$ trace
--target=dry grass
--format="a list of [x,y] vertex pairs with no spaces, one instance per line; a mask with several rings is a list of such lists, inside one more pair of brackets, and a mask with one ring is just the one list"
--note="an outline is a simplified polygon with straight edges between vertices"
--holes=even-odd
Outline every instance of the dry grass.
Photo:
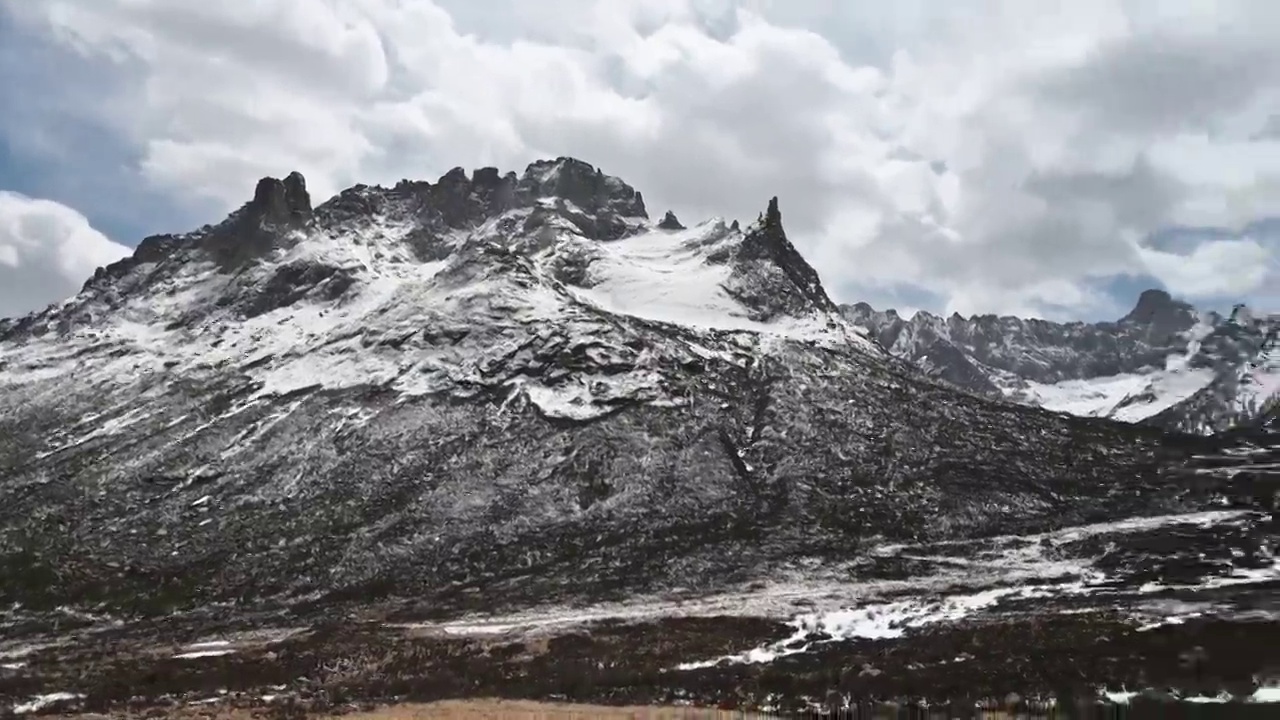
[[[446,701],[426,704],[402,704],[369,711],[334,715],[315,716],[317,720],[627,720],[758,720],[764,716],[739,712],[673,707],[617,707],[487,699]],[[190,706],[170,713],[168,717],[180,720],[260,720],[264,715],[259,711],[201,706]],[[106,717],[101,715],[65,715],[66,720],[98,720]],[[139,720],[143,715],[122,714],[109,716],[121,720]]]
[[354,720],[421,720],[441,718],[451,720],[586,720],[590,719],[617,720],[722,720],[752,718],[757,716],[736,712],[679,708],[633,707],[614,707],[497,700],[470,700],[466,701],[450,701],[421,705],[404,705],[344,716]]

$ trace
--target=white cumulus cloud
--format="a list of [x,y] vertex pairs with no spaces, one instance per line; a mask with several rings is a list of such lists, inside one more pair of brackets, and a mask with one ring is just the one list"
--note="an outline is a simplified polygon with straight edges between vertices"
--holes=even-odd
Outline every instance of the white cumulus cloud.
[[95,231],[81,213],[55,202],[31,198],[11,192],[0,191],[0,317],[11,317],[24,314],[34,308],[65,299],[75,294],[97,267],[107,265],[128,255],[130,250]]
[[1109,311],[1097,283],[1122,275],[1154,278],[1185,294],[1255,291],[1265,278],[1231,275],[1226,257],[1254,258],[1275,248],[1210,245],[1183,258],[1147,248],[1141,239],[1167,224],[1239,227],[1257,217],[1280,214],[1280,141],[1271,130],[1280,100],[1280,4],[1258,0],[1170,3],[1094,0],[1047,4],[1012,0],[864,3],[817,0],[549,0],[545,2],[450,0],[226,0],[214,4],[159,0],[0,0],[22,29],[98,67],[113,67],[112,101],[83,102],[83,110],[134,152],[141,178],[198,214],[224,211],[244,201],[258,176],[301,170],[320,198],[356,182],[392,183],[403,177],[433,179],[452,166],[518,169],[536,158],[578,156],[637,186],[655,211],[674,208],[687,223],[715,214],[750,219],[777,194],[791,235],[841,300],[876,299],[893,288],[917,288],[940,300],[931,310],[1078,314]]

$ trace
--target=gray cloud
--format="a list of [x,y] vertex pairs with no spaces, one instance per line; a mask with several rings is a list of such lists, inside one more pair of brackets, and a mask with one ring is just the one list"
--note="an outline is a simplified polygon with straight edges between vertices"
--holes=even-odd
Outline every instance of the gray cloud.
[[1263,141],[1280,139],[1280,112],[1269,116],[1263,125],[1250,139],[1254,141]]
[[1108,133],[1213,132],[1225,116],[1245,108],[1264,89],[1275,89],[1280,81],[1280,46],[1274,37],[1248,41],[1235,37],[1206,36],[1183,38],[1139,37],[1109,42],[1085,63],[1046,74],[1030,88],[1041,100],[1055,104],[1061,112],[1083,112],[1093,114],[1092,121]]
[[[350,184],[436,176],[453,165],[516,168],[542,156],[576,155],[636,184],[655,210],[674,208],[687,223],[712,215],[752,219],[770,196],[779,195],[789,232],[845,299],[924,298],[943,310],[1086,314],[1111,305],[1101,278],[1150,275],[1192,294],[1220,290],[1230,259],[1255,262],[1261,245],[1200,243],[1168,253],[1142,243],[1147,233],[1169,224],[1237,226],[1252,217],[1280,213],[1280,142],[1263,132],[1280,90],[1276,5],[1244,1],[1161,9],[1125,0],[1082,0],[1055,12],[1017,0],[942,5],[921,0],[891,4],[706,0],[549,0],[545,3],[363,0],[269,0],[183,5],[152,0],[0,0],[29,33],[113,73],[113,102],[78,94],[140,159],[131,170],[179,204],[232,207],[245,199],[256,177],[300,169],[319,196]],[[1231,280],[1244,296],[1268,280],[1252,275]]]

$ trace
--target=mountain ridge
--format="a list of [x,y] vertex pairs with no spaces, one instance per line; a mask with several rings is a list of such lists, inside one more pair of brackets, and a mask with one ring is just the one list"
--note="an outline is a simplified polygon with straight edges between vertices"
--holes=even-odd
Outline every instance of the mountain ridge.
[[[1144,487],[1168,488],[1155,472],[1156,436],[992,405],[931,384],[879,350],[839,316],[815,273],[786,238],[776,199],[746,228],[713,220],[680,231],[652,227],[637,191],[577,160],[531,164],[525,175],[451,171],[435,184],[404,181],[391,188],[356,186],[311,209],[301,176],[259,182],[252,200],[218,225],[142,243],[133,257],[102,270],[77,297],[21,319],[0,336],[0,409],[8,438],[0,449],[6,531],[0,532],[0,552],[12,553],[53,531],[39,517],[77,518],[79,540],[45,541],[108,561],[168,569],[174,540],[208,546],[230,574],[204,591],[221,594],[289,557],[299,574],[295,589],[324,587],[311,560],[292,551],[262,563],[226,552],[222,540],[232,528],[251,546],[295,526],[284,547],[321,529],[335,534],[316,546],[369,563],[342,562],[337,587],[357,580],[395,557],[338,527],[352,521],[365,533],[403,535],[404,551],[428,564],[460,562],[413,527],[445,527],[458,550],[521,539],[533,528],[613,527],[676,489],[686,497],[677,536],[711,517],[737,518],[724,530],[827,516],[829,544],[852,541],[834,507],[867,519],[860,536],[890,518],[916,518],[875,532],[974,532],[994,524],[1055,522],[1065,515],[1125,512],[1129,506],[1078,464],[1063,478],[1019,461],[1062,453],[1091,436],[1093,463],[1120,463]],[[951,454],[985,468],[1002,448],[999,468],[1022,467],[1022,477],[996,495],[950,496],[933,476]],[[701,467],[700,483],[643,472],[626,458],[638,442],[654,467]],[[1063,511],[1036,483],[1066,483],[1078,476],[1076,511]],[[977,437],[961,436],[917,414],[976,417]],[[493,442],[525,448],[526,469],[494,454]],[[1009,422],[1044,427],[1043,448],[1007,428]],[[336,501],[354,487],[376,505],[357,512]],[[717,581],[725,582],[728,566],[693,553]],[[189,521],[220,506],[226,518],[191,528]],[[381,479],[353,486],[354,461]],[[416,571],[404,570],[407,585],[440,590]],[[946,522],[923,522],[929,507],[952,508]],[[302,522],[287,509],[304,496],[312,517]],[[450,518],[469,518],[487,534],[469,536]],[[380,504],[408,492],[414,500],[400,512]],[[1143,500],[1149,509],[1182,503],[1171,495]],[[868,486],[847,486],[855,457]],[[596,551],[636,558],[629,542]],[[128,578],[87,573],[109,589]],[[139,545],[129,529],[145,528],[153,546]],[[792,531],[779,531],[779,548],[798,541]],[[543,549],[556,557],[582,540]],[[841,502],[818,501],[838,485]],[[896,466],[890,477],[869,468]]]
[[923,311],[906,320],[892,310],[880,312],[864,302],[841,306],[844,314],[889,352],[950,383],[984,395],[1085,415],[1151,423],[1188,432],[1211,432],[1256,419],[1275,402],[1280,389],[1280,315],[1256,315],[1240,304],[1227,316],[1200,311],[1159,288],[1141,292],[1132,310],[1117,321],[1067,322],[989,315],[939,317]]

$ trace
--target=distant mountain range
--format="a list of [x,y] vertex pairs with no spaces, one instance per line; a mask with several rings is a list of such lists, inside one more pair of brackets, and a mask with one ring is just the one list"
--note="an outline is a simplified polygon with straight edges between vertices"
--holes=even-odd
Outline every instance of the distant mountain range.
[[912,363],[929,374],[972,392],[1079,415],[1105,417],[1200,433],[1224,429],[1260,416],[1280,396],[1280,316],[1256,315],[1240,304],[1228,316],[1200,311],[1156,288],[1142,292],[1133,310],[1116,322],[1068,323],[994,315],[941,317],[922,311],[907,319],[892,310],[878,311],[865,303],[842,306],[843,316],[864,330],[890,353]]

